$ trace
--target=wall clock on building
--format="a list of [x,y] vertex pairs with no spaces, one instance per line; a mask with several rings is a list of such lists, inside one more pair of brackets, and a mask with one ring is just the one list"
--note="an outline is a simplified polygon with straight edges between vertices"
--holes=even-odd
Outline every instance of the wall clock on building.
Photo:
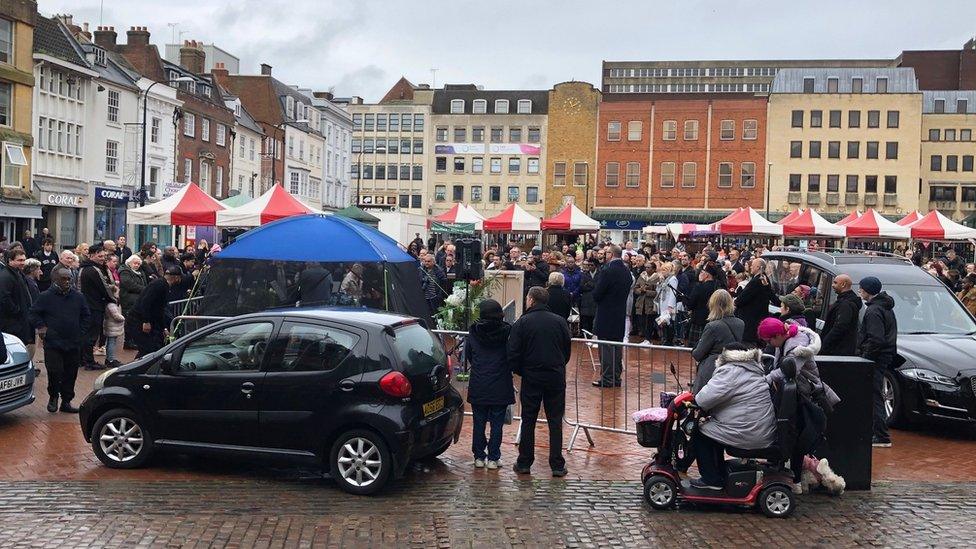
[[570,115],[577,115],[581,112],[582,108],[581,102],[578,98],[570,97],[571,98],[566,98],[563,102],[562,108],[564,113]]

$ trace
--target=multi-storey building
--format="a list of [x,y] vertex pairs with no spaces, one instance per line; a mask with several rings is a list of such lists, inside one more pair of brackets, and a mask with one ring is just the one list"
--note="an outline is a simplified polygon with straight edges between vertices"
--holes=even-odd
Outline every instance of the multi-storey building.
[[[242,103],[239,97],[228,95],[224,97],[227,106],[235,112],[236,123],[232,135],[233,144],[232,146],[230,195],[239,194],[252,198],[260,196],[262,177],[262,164],[261,149],[265,135],[263,130],[250,114]],[[223,66],[218,64],[218,69]]]
[[407,212],[426,215],[433,211],[430,201],[425,204],[430,173],[428,163],[430,144],[429,130],[434,91],[425,85],[415,86],[405,78],[401,78],[377,104],[366,104],[354,98],[347,107],[352,117],[352,132],[350,167],[350,185],[355,186],[356,205],[366,208],[396,209]]
[[553,215],[569,202],[573,202],[584,211],[590,211],[593,203],[592,183],[597,157],[598,114],[602,94],[589,83],[572,81],[557,84],[549,92],[548,124],[545,162],[546,168],[544,206],[545,217]]
[[483,90],[473,85],[446,85],[434,93],[431,121],[434,138],[433,164],[428,191],[432,214],[436,215],[450,209],[455,202],[468,202],[486,217],[496,215],[513,203],[518,203],[533,215],[542,216],[544,212],[543,199],[546,177],[545,155],[549,91],[522,90],[510,91]]
[[318,129],[324,140],[322,171],[323,188],[322,207],[328,210],[336,210],[344,208],[349,205],[349,186],[352,131],[352,117],[342,104],[335,102],[332,92],[314,92],[310,90],[302,89],[302,93],[311,100],[313,107],[318,110],[320,116]]
[[[606,94],[600,107],[597,168],[593,216],[609,230],[638,231],[645,225],[680,221],[704,223],[717,220],[736,207],[748,205],[758,208],[763,204],[765,166],[766,97],[748,94],[652,95]],[[635,238],[636,234],[628,231],[622,238]]]
[[770,170],[770,201],[773,210],[783,213],[797,207],[813,207],[830,217],[836,218],[856,209],[874,208],[889,216],[901,215],[918,207],[918,192],[922,98],[917,86],[914,71],[909,68],[821,68],[817,69],[784,69],[777,74],[769,99],[767,145],[767,160]]
[[976,220],[976,172],[973,167],[976,154],[976,91],[949,91],[923,91],[921,131],[921,190],[920,204],[922,209],[937,210],[956,220],[962,220],[972,226]]
[[976,38],[972,38],[966,42],[960,50],[916,50],[904,51],[894,62],[896,67],[914,68],[920,90],[971,90],[976,89]]
[[32,113],[33,89],[36,81],[33,74],[34,62],[32,58],[34,23],[37,13],[37,4],[34,0],[3,1],[3,10],[0,14],[0,234],[11,239],[28,229],[33,229],[34,220],[40,217],[40,208],[30,192],[31,182],[32,130],[33,126]]
[[[204,66],[204,73],[210,73],[216,67],[221,66],[233,74],[238,73],[240,68],[240,61],[238,57],[214,44],[208,44],[201,42],[197,42],[198,47],[203,50],[205,55]],[[181,59],[181,50],[184,45],[177,43],[167,43],[164,48],[164,57],[168,62],[179,64]]]
[[890,59],[864,60],[853,59],[849,60],[735,60],[713,61],[702,60],[684,61],[604,61],[602,67],[602,91],[606,93],[760,93],[769,92],[773,79],[779,69],[794,68],[843,67],[854,68],[883,67],[892,66],[894,62]]

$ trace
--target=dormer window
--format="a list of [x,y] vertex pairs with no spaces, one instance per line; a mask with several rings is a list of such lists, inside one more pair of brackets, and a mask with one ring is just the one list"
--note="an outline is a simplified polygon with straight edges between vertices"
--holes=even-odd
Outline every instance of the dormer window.
[[487,107],[487,101],[483,99],[477,99],[473,101],[472,107],[473,111],[472,109],[473,114],[485,114]]
[[202,85],[200,85],[198,91],[203,95],[209,97],[211,96],[211,90],[210,86]]
[[293,98],[287,95],[286,100],[286,114],[288,118],[293,119],[295,118],[295,102]]
[[465,104],[464,100],[460,99],[451,100],[450,107],[450,114],[463,114],[464,112]]
[[509,114],[509,101],[506,99],[497,99],[495,102],[495,114]]
[[94,47],[93,50],[94,61],[96,65],[105,66],[106,64],[106,53],[104,49],[98,47]]
[[532,100],[522,99],[518,100],[517,109],[517,114],[531,114],[532,110]]

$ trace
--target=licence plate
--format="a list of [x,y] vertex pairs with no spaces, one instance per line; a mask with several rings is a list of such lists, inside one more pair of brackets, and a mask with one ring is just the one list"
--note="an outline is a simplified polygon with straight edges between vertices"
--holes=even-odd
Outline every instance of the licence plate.
[[445,400],[443,396],[442,396],[423,404],[423,412],[424,416],[428,416],[439,411],[443,409]]
[[[26,374],[18,376],[9,378],[0,381],[0,392],[2,392],[10,390],[26,385],[27,375]],[[443,399],[439,399],[441,400],[441,406],[443,406]],[[426,410],[426,404],[425,407]]]

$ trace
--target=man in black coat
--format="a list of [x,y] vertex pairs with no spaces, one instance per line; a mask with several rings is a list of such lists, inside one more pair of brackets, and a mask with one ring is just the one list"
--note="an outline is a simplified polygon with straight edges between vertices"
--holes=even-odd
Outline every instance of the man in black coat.
[[29,230],[25,230],[22,241],[21,242],[25,251],[26,257],[33,257],[40,248],[41,244],[31,233]]
[[42,340],[46,367],[48,375],[48,386],[49,402],[46,410],[52,413],[58,411],[60,402],[60,411],[68,413],[77,413],[78,409],[70,404],[75,395],[74,388],[81,357],[81,347],[84,341],[84,334],[90,320],[90,314],[86,300],[80,293],[71,287],[71,274],[69,269],[59,266],[52,271],[52,286],[47,290],[42,292],[29,311],[29,317],[32,327],[36,328]]
[[174,266],[166,270],[164,276],[151,282],[142,293],[133,311],[142,324],[140,333],[137,341],[138,350],[137,359],[162,349],[171,319],[167,297],[171,286],[179,284],[182,280],[183,275],[179,267]]
[[23,274],[23,268],[26,258],[24,249],[14,248],[6,251],[4,255],[7,264],[0,266],[0,331],[8,333],[17,337],[26,345],[34,343],[34,331],[28,319],[28,314],[31,304],[31,299],[26,280]]
[[[596,304],[596,313],[593,332],[601,340],[621,342],[624,337],[628,298],[631,292],[634,281],[629,268],[621,258],[621,250],[619,246],[613,245],[608,248],[607,256],[608,262],[596,278],[596,283],[593,293],[593,298]],[[592,384],[598,387],[617,387],[621,386],[622,358],[622,347],[615,345],[600,345],[601,379]]]
[[687,306],[691,313],[689,333],[689,346],[693,348],[697,345],[707,320],[709,312],[708,303],[712,293],[719,288],[717,279],[722,276],[722,271],[715,264],[711,264],[700,271],[698,281],[688,299]]
[[52,239],[46,238],[43,242],[41,249],[33,256],[41,263],[41,276],[38,282],[38,289],[42,292],[48,289],[51,284],[51,273],[53,269],[59,262],[59,254],[53,251],[54,243]]
[[862,279],[859,284],[861,296],[868,305],[858,332],[857,344],[859,356],[874,362],[873,413],[873,446],[878,447],[891,447],[891,441],[887,426],[887,414],[885,410],[883,385],[885,374],[895,363],[897,356],[897,323],[894,311],[894,300],[887,293],[882,291],[882,284],[878,278],[871,276]]
[[81,271],[79,275],[79,284],[82,294],[86,299],[91,315],[91,321],[87,331],[85,344],[82,348],[82,366],[87,370],[105,369],[104,365],[97,363],[93,355],[94,347],[102,332],[103,327],[105,307],[113,299],[108,292],[108,288],[111,284],[105,265],[107,253],[101,245],[96,244],[89,250],[89,257],[81,262]]
[[125,235],[119,236],[116,242],[117,245],[114,253],[119,257],[119,264],[124,265],[133,252],[126,244],[127,241]]
[[821,332],[821,353],[827,355],[852,356],[856,354],[859,313],[862,306],[862,299],[853,292],[851,278],[845,274],[840,274],[832,281],[832,287],[837,297],[835,302],[828,310],[825,316],[824,326]]
[[298,285],[299,299],[303,305],[312,304],[324,305],[329,303],[331,299],[333,283],[333,278],[331,273],[316,262],[310,262],[306,264],[306,269],[299,274]]
[[567,321],[548,310],[548,292],[542,287],[532,287],[527,296],[527,309],[512,328],[507,344],[507,356],[514,373],[522,377],[520,396],[522,414],[521,437],[519,443],[519,456],[512,469],[518,474],[529,474],[534,460],[535,440],[535,426],[541,404],[545,409],[549,433],[549,463],[553,477],[561,477],[567,474],[562,451],[562,425],[565,409],[566,372],[565,367],[571,355],[571,338]]
[[743,342],[749,345],[758,345],[757,330],[760,322],[770,315],[769,310],[769,304],[779,305],[779,300],[771,285],[768,277],[765,273],[766,261],[756,257],[750,263],[750,272],[752,279],[738,292],[735,302],[735,315],[744,321],[744,326]]

